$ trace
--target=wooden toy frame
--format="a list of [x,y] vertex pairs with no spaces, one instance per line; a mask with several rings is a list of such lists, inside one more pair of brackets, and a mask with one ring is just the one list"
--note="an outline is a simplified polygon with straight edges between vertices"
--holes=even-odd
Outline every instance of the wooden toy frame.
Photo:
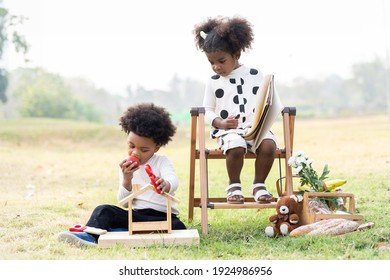
[[[129,235],[133,234],[137,232],[164,232],[171,233],[172,224],[171,217],[171,200],[177,203],[181,202],[178,199],[171,195],[166,193],[161,194],[167,199],[167,221],[160,221],[138,222],[132,222],[132,211],[129,211],[128,219]],[[132,203],[134,199],[139,195],[149,190],[155,191],[155,187],[150,184],[140,189],[138,185],[134,185],[133,188],[134,189],[133,193],[128,196],[120,201],[119,200],[119,204],[123,206],[127,203],[130,210],[132,207]]]

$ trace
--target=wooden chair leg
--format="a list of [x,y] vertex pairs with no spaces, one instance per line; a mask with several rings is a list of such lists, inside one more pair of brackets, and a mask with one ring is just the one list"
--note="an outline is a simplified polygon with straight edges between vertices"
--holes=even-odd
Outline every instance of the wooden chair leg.
[[196,135],[197,125],[198,111],[192,108],[191,113],[191,130],[190,157],[190,164],[189,185],[189,195],[188,216],[188,221],[191,222],[193,221],[194,209],[194,200],[195,178],[195,172],[196,150]]
[[206,162],[205,139],[205,133],[204,129],[205,125],[204,118],[204,108],[202,113],[200,111],[199,118],[199,127],[198,131],[199,141],[199,150],[200,172],[200,182],[201,204],[201,217],[202,233],[206,235],[208,234],[208,213],[207,185]]
[[294,128],[295,122],[295,116],[296,112],[295,109],[292,113],[291,111],[289,117],[289,122],[290,138],[290,143],[291,151],[294,145],[293,140],[294,142],[294,132],[295,126]]
[[291,136],[293,132],[290,127],[292,120],[292,116],[295,116],[295,112],[292,112],[289,107],[286,107],[283,111],[283,127],[284,133],[285,155],[285,165],[286,175],[285,173],[286,179],[285,190],[287,195],[291,195],[293,192],[292,167],[288,165],[288,161],[292,154],[292,141]]

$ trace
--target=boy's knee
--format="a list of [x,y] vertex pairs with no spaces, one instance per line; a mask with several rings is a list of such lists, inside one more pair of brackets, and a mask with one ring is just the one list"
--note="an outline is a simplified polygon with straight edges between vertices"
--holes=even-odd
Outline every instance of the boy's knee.
[[110,211],[110,209],[112,206],[108,204],[101,204],[103,205],[98,205],[93,211],[94,214],[97,215],[98,215],[107,211]]

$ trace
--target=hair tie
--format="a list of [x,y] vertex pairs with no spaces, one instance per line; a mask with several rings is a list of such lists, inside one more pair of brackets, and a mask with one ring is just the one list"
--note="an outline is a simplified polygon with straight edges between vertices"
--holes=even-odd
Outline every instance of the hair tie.
[[207,38],[208,34],[203,31],[200,31],[200,36],[205,40]]

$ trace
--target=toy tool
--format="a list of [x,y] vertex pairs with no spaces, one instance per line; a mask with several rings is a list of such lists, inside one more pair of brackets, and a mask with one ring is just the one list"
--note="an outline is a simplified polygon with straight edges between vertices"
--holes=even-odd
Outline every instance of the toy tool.
[[83,232],[84,230],[85,228],[86,230],[86,226],[79,224],[78,224],[71,226],[69,229],[69,231],[74,232]]
[[156,190],[157,193],[160,194],[161,194],[161,190],[159,189],[157,184],[156,181],[156,177],[150,165],[148,164],[145,165],[145,170],[149,177],[151,181],[151,185],[153,185]]
[[78,224],[71,226],[69,229],[70,232],[84,232],[92,234],[101,235],[107,233],[107,230],[102,229],[93,227],[86,226],[81,224]]

